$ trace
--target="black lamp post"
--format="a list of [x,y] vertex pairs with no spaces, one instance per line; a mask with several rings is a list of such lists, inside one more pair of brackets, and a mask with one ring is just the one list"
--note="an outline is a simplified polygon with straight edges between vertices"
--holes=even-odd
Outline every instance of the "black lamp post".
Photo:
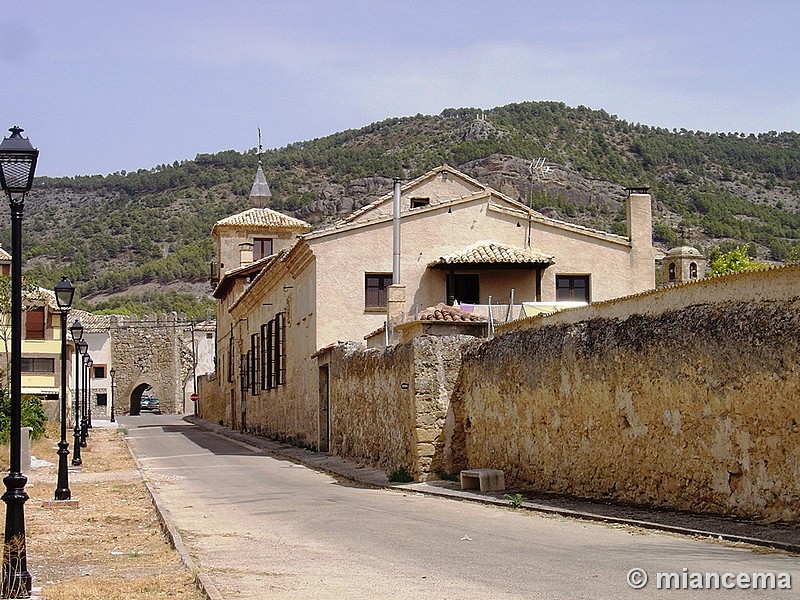
[[70,327],[70,333],[74,342],[75,352],[75,411],[73,431],[73,453],[72,466],[79,466],[82,464],[81,449],[80,408],[80,374],[79,370],[81,362],[80,355],[80,346],[83,336],[83,327],[77,318]]
[[111,380],[111,397],[110,418],[110,422],[115,422],[115,407],[114,403],[115,397],[115,378],[116,370],[112,366],[109,372]]
[[91,384],[92,376],[93,361],[90,355],[87,354],[86,369],[86,386],[87,408],[86,412],[87,414],[87,431],[86,435],[88,438],[89,434],[88,430],[93,426],[91,424],[92,388]]
[[55,500],[68,500],[72,497],[69,487],[67,458],[69,454],[69,444],[66,439],[67,420],[68,416],[67,401],[67,313],[71,307],[74,296],[75,288],[65,276],[55,287],[56,302],[60,310],[61,342],[61,424],[60,432],[61,436],[57,452],[59,459],[57,487],[55,491]]
[[11,380],[10,401],[11,405],[10,426],[10,467],[8,475],[4,479],[6,490],[1,499],[7,504],[2,572],[2,594],[4,598],[28,598],[31,590],[31,576],[27,569],[24,504],[29,498],[25,490],[27,479],[21,472],[21,380],[22,346],[22,221],[25,196],[32,186],[39,151],[33,147],[28,138],[22,138],[22,128],[15,126],[9,129],[12,134],[0,143],[0,183],[9,200],[11,213],[12,260],[11,271]]
[[83,338],[78,344],[78,348],[81,356],[80,365],[80,373],[79,377],[81,381],[80,410],[80,443],[81,447],[87,447],[86,439],[88,435],[86,417],[86,387],[85,376],[86,362],[88,354],[88,343]]

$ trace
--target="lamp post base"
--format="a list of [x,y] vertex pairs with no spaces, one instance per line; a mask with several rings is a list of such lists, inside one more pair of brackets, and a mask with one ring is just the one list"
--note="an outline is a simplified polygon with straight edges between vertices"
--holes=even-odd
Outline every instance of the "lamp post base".
[[81,450],[81,446],[80,431],[77,426],[74,430],[74,441],[73,446],[74,452],[73,457],[71,462],[72,466],[82,466]]
[[21,472],[11,472],[2,480],[7,488],[1,499],[6,503],[5,547],[2,565],[2,598],[28,598],[32,585],[32,579],[27,567],[26,546],[24,516],[24,503],[30,498],[24,490],[27,479]]
[[57,487],[55,491],[55,500],[69,500],[71,497],[71,492],[68,483],[68,465],[69,443],[62,439],[58,444],[58,449],[57,453],[59,457],[58,478]]

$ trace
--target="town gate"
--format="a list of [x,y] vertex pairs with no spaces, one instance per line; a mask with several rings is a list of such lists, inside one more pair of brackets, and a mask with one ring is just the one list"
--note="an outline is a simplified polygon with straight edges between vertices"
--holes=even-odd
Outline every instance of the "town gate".
[[111,365],[115,368],[114,389],[117,413],[139,414],[143,392],[150,386],[155,396],[159,398],[161,412],[166,413],[184,413],[186,383],[193,377],[197,357],[196,347],[194,343],[194,324],[180,320],[174,315],[140,318],[112,316],[109,330],[111,357]]

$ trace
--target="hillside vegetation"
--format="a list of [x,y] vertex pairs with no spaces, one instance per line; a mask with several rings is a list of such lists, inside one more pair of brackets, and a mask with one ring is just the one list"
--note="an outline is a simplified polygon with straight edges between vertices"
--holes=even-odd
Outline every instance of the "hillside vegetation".
[[[531,102],[490,109],[445,109],[440,115],[393,118],[363,127],[265,152],[260,158],[273,193],[273,207],[316,224],[329,222],[391,191],[391,177],[413,178],[444,162],[551,216],[623,234],[625,186],[650,186],[655,202],[654,239],[663,249],[686,243],[707,251],[749,244],[753,255],[768,261],[786,261],[797,255],[800,244],[800,138],[797,132],[749,134],[670,130],[629,123],[605,112],[553,102]],[[51,286],[63,275],[72,278],[85,302],[104,300],[106,309],[157,300],[206,315],[209,270],[214,248],[210,232],[215,221],[249,207],[248,196],[259,158],[254,150],[243,153],[229,150],[213,154],[198,154],[195,159],[128,173],[62,178],[38,178],[26,204],[25,235],[26,274],[44,286]],[[9,248],[9,218],[4,210],[0,219],[0,241]],[[544,168],[530,169],[536,159],[544,159]],[[181,293],[161,294],[168,289],[181,289]]]

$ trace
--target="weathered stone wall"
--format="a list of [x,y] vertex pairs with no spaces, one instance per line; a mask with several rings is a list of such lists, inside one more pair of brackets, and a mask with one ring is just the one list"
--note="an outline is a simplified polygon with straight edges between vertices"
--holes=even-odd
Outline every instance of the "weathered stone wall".
[[[410,471],[414,469],[413,436],[415,425],[413,394],[413,347],[409,345],[394,346],[384,350],[363,350],[351,344],[337,347],[331,355],[330,372],[330,453],[365,462],[388,471],[403,467]],[[404,383],[409,389],[403,389]]]
[[[738,301],[714,302],[713,287],[728,288],[730,280],[711,281],[700,287],[673,290],[671,300],[684,308],[625,316],[622,300],[615,305],[621,316],[577,319],[579,312],[562,317],[565,322],[512,331],[467,352],[453,400],[455,422],[454,459],[457,466],[501,468],[511,481],[525,481],[541,490],[636,503],[800,522],[800,303],[797,270],[739,277]],[[763,296],[764,286],[773,285],[785,293],[777,300]],[[685,305],[698,290],[712,302]]]
[[403,467],[420,480],[440,469],[449,452],[448,435],[453,430],[452,413],[448,420],[449,400],[459,369],[462,345],[474,342],[474,338],[467,336],[421,337],[408,343],[383,349],[363,349],[352,344],[342,344],[333,350],[330,363],[331,453],[362,461],[388,471]]
[[200,417],[209,422],[222,424],[226,424],[226,406],[221,395],[221,389],[218,384],[215,374],[207,374],[198,378],[198,413]]
[[425,337],[382,350],[337,346],[330,356],[331,451],[390,470],[404,465],[418,479],[466,468],[502,468],[509,482],[525,483],[546,492],[800,523],[800,268],[788,268],[713,279],[534,319],[487,342],[472,339]]
[[140,320],[129,317],[120,317],[113,320],[110,332],[112,344],[112,363],[116,368],[116,393],[119,413],[130,411],[130,400],[135,389],[142,385],[151,385],[160,400],[161,411],[165,413],[183,412],[183,384],[187,370],[191,364],[191,352],[187,351],[181,337],[183,328],[178,326],[175,320],[166,316],[157,319],[152,317]]

